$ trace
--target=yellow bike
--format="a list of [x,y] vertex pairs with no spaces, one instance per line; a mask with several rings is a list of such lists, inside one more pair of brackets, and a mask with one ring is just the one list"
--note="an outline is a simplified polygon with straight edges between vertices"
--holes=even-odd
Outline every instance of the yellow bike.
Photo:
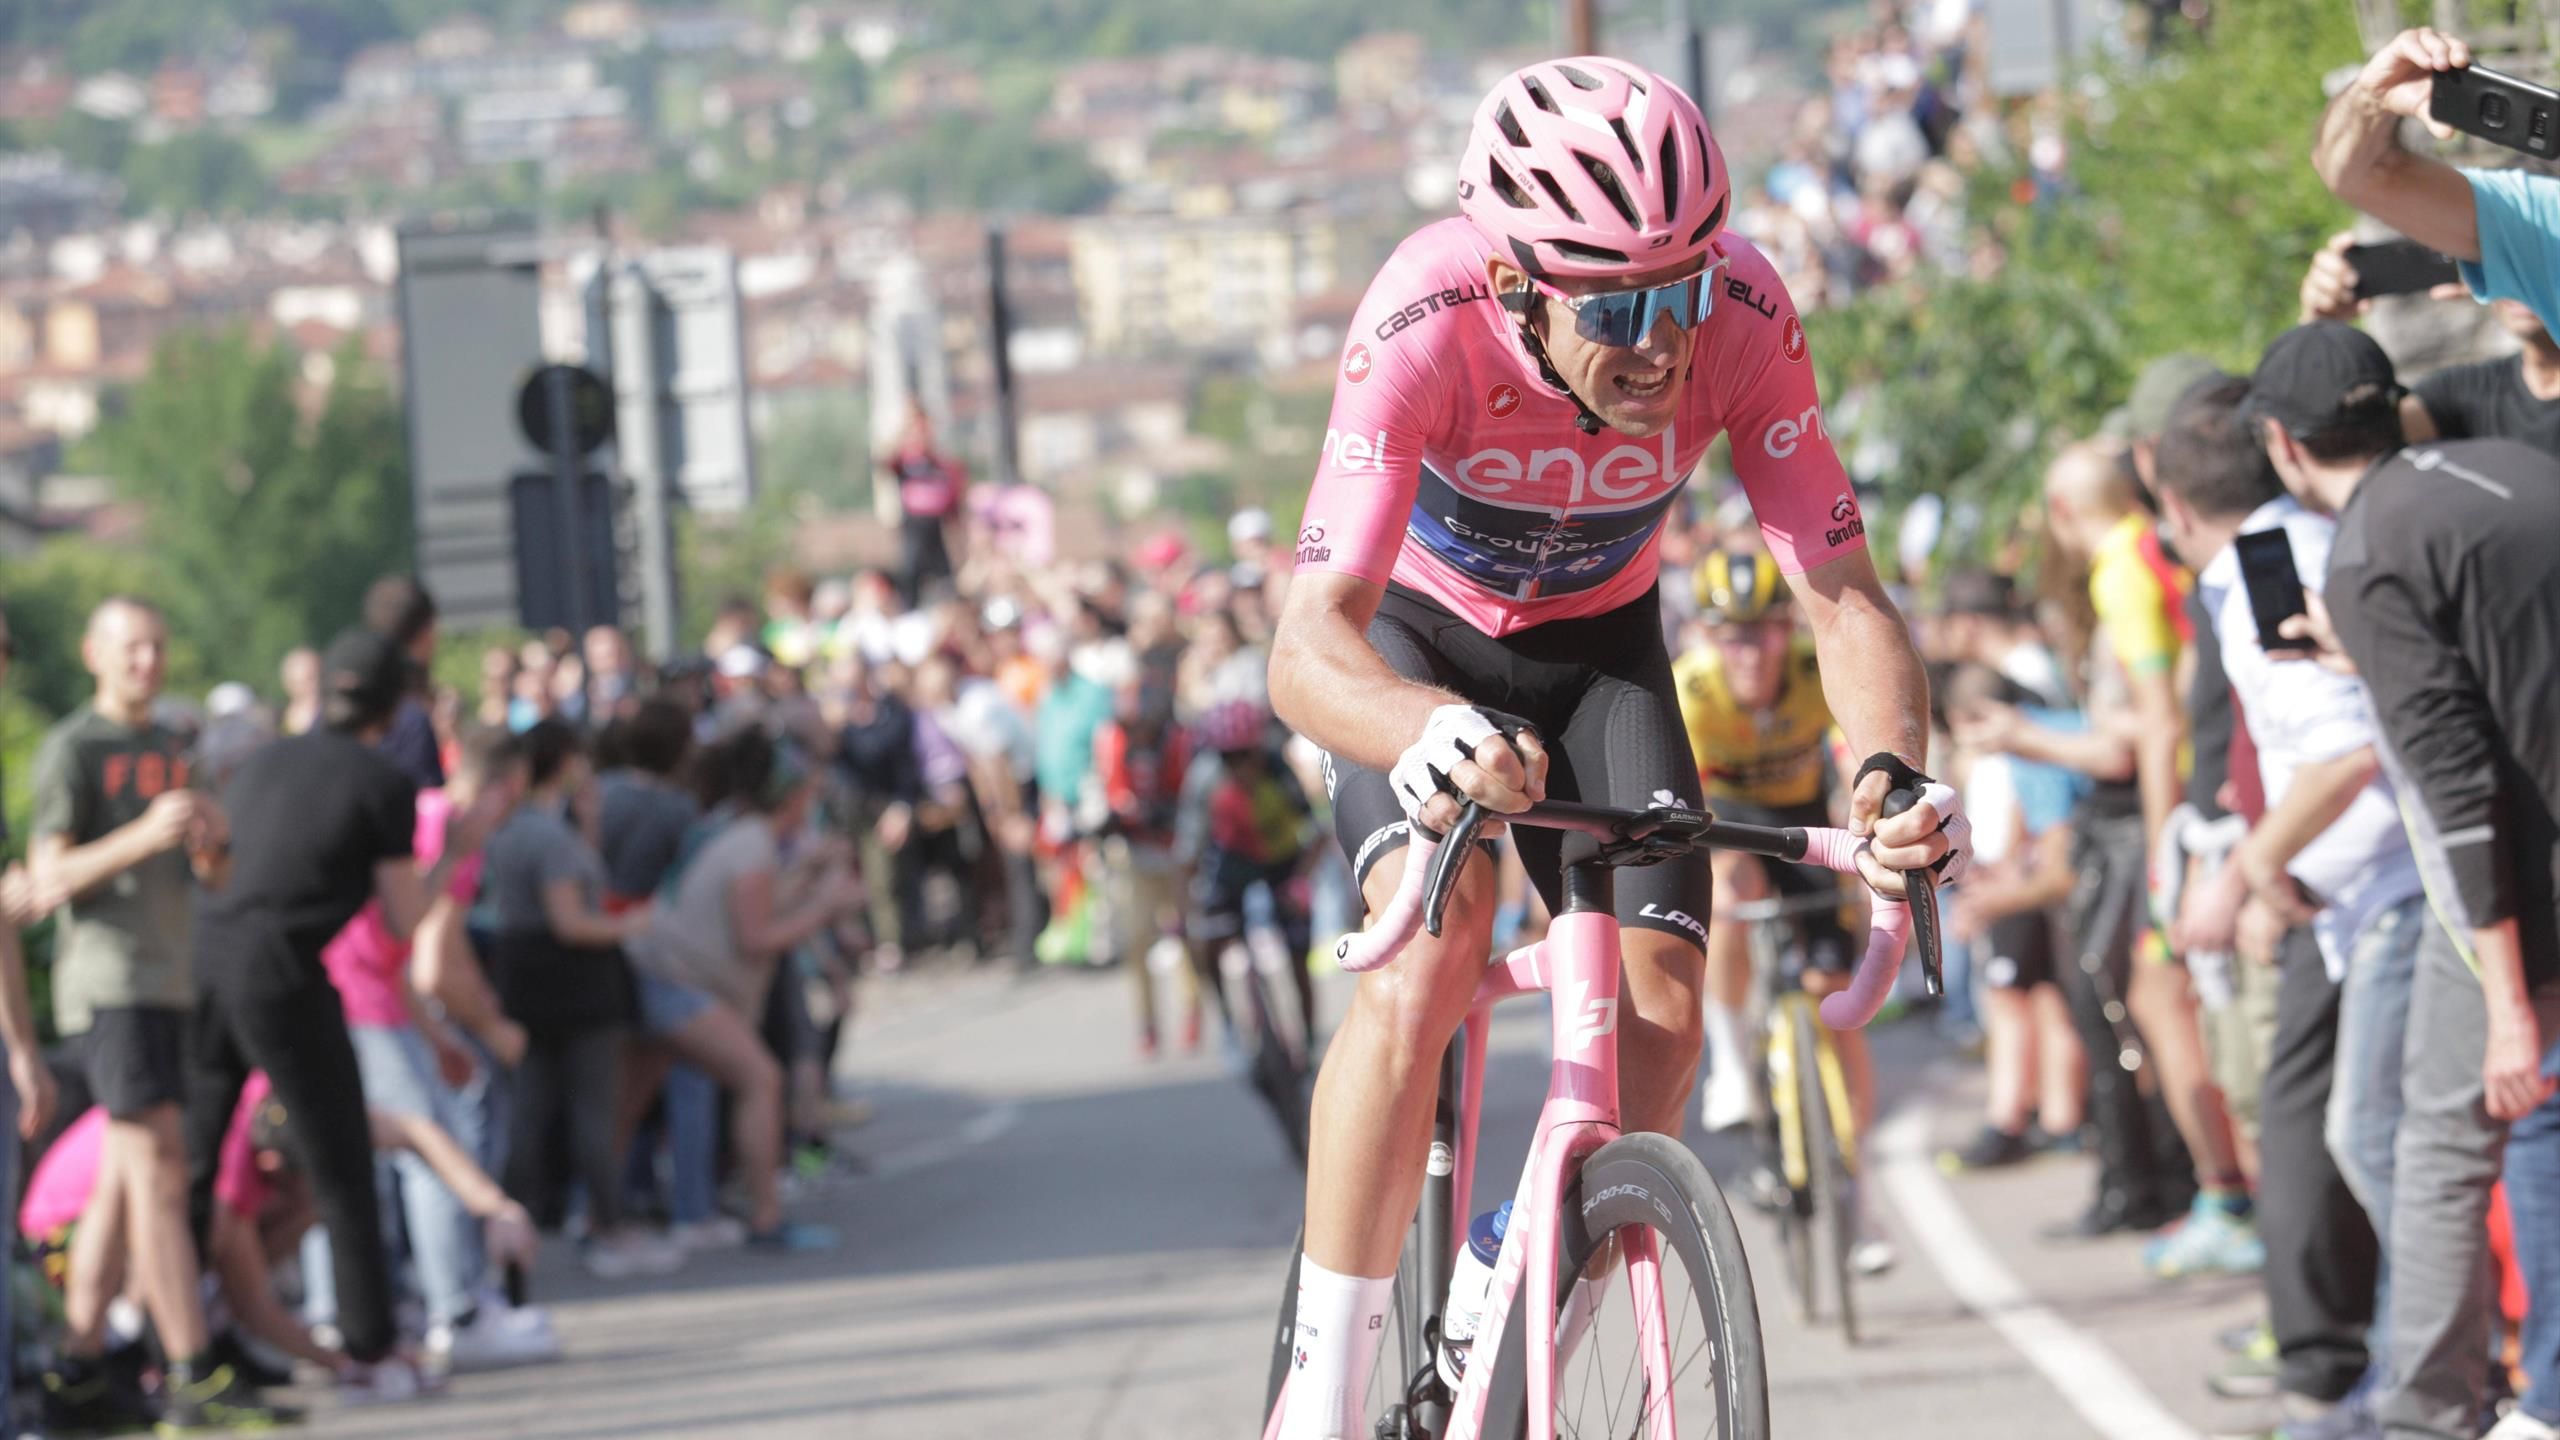
[[1835,1295],[1838,1324],[1847,1343],[1858,1344],[1851,1254],[1857,1243],[1857,1218],[1851,1188],[1856,1183],[1860,1138],[1849,1088],[1831,1030],[1820,1018],[1816,1001],[1801,985],[1805,951],[1789,918],[1839,907],[1839,898],[1815,895],[1742,902],[1733,907],[1733,918],[1750,925],[1756,1007],[1760,1013],[1763,1172],[1754,1178],[1754,1198],[1777,1217],[1798,1318],[1809,1325],[1823,1319],[1822,1289]]

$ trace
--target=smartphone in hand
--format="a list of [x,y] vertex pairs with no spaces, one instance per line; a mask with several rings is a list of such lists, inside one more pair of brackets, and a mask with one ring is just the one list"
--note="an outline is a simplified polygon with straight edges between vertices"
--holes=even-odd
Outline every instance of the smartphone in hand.
[[2427,292],[2439,285],[2458,282],[2460,273],[2455,261],[2415,241],[2400,240],[2348,247],[2343,257],[2357,275],[2355,295],[2358,300]]
[[2429,116],[2453,129],[2544,159],[2560,158],[2560,91],[2476,65],[2434,73]]
[[2262,650],[2273,656],[2298,657],[2313,653],[2307,642],[2286,637],[2280,632],[2285,621],[2306,613],[2303,588],[2294,561],[2287,533],[2281,528],[2238,535],[2234,545]]

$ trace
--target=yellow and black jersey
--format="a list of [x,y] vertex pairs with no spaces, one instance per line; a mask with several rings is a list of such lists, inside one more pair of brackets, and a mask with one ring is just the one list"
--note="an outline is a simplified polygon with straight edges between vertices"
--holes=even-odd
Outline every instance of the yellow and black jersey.
[[1674,677],[1688,737],[1710,805],[1719,799],[1775,808],[1815,804],[1826,797],[1828,745],[1833,720],[1821,687],[1811,639],[1798,636],[1791,644],[1777,698],[1767,710],[1746,710],[1729,691],[1720,653],[1710,645],[1675,660]]

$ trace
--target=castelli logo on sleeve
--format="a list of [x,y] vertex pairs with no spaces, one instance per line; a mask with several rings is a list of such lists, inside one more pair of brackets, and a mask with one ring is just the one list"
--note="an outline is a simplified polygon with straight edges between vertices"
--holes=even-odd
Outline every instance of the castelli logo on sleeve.
[[1782,331],[1782,349],[1785,356],[1790,362],[1800,363],[1805,359],[1807,351],[1806,337],[1800,320],[1796,315],[1790,314],[1785,321]]
[[1491,388],[1486,397],[1486,408],[1489,415],[1497,419],[1506,418],[1518,409],[1521,402],[1521,395],[1516,387],[1507,383],[1500,383]]
[[1343,363],[1342,372],[1346,380],[1354,384],[1364,382],[1374,368],[1371,356],[1366,344],[1355,343],[1346,353]]

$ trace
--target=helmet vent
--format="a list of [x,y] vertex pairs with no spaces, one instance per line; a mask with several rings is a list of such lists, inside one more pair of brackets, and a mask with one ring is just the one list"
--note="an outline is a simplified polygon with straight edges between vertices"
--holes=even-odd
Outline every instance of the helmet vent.
[[1590,155],[1577,151],[1575,157],[1608,199],[1626,224],[1633,226],[1640,224],[1634,204],[1614,171],[1605,164]]
[[1565,79],[1577,88],[1586,91],[1597,91],[1604,87],[1602,81],[1580,68],[1564,64],[1558,64],[1551,67]]
[[1551,114],[1562,114],[1561,109],[1551,95],[1546,85],[1536,75],[1522,77],[1522,87],[1539,109]]
[[1493,188],[1512,208],[1535,210],[1538,204],[1519,184],[1506,167],[1497,162],[1489,164],[1490,180]]
[[1608,124],[1621,143],[1633,168],[1640,175],[1644,172],[1645,162],[1622,118],[1612,116]]
[[1661,181],[1664,193],[1664,213],[1667,218],[1679,215],[1681,206],[1680,183],[1680,169],[1677,163],[1674,134],[1666,131],[1661,144],[1659,156]]
[[1513,113],[1507,100],[1497,105],[1493,117],[1496,125],[1506,140],[1515,147],[1527,148],[1529,144],[1525,131]]
[[1695,245],[1703,241],[1721,225],[1725,217],[1729,202],[1729,196],[1724,199],[1720,199],[1705,221],[1691,234],[1688,244]]
[[1548,242],[1561,257],[1594,264],[1625,265],[1631,262],[1628,255],[1618,250],[1584,244],[1568,240],[1558,239]]
[[1540,183],[1558,208],[1575,224],[1583,224],[1586,219],[1572,203],[1552,174],[1543,168],[1531,170],[1532,176]]

